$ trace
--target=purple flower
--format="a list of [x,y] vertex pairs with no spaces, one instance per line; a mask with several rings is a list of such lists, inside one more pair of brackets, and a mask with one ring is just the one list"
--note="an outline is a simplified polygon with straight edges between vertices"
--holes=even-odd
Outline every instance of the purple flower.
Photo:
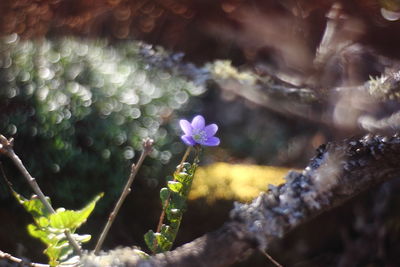
[[189,146],[193,146],[197,144],[208,146],[218,146],[220,142],[220,139],[214,136],[218,129],[218,126],[215,124],[205,125],[205,121],[203,116],[198,115],[193,118],[191,123],[186,120],[180,120],[180,124],[182,131],[183,129],[184,135],[180,137],[184,143]]

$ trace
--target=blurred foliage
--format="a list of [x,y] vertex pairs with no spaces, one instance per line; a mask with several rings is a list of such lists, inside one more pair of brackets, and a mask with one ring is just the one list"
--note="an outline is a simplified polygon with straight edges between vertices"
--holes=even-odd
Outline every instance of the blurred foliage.
[[104,41],[86,41],[73,39],[24,41],[20,41],[18,35],[14,34],[0,40],[0,132],[9,137],[13,136],[17,140],[15,150],[22,155],[24,161],[37,177],[46,182],[46,192],[63,200],[67,204],[105,190],[108,196],[115,196],[120,193],[122,181],[126,179],[129,170],[128,163],[138,155],[137,151],[141,149],[141,139],[149,136],[157,141],[151,156],[154,160],[150,162],[151,168],[145,166],[141,172],[149,176],[148,184],[157,184],[157,180],[151,178],[157,177],[163,165],[168,163],[173,154],[180,153],[184,148],[182,143],[177,141],[176,129],[170,126],[175,124],[173,112],[187,103],[190,96],[202,94],[205,88],[188,81],[177,74],[171,75],[173,65],[168,71],[161,70],[145,60],[144,52],[155,58],[166,52],[159,50],[157,54],[152,47],[143,45],[138,42],[130,42],[111,47]]
[[204,198],[210,204],[216,201],[221,200],[249,201],[253,199],[261,192],[266,191],[269,184],[276,186],[285,182],[284,177],[290,169],[279,167],[239,164],[231,164],[219,162],[205,167],[199,167],[196,173],[189,199],[194,200],[201,198]]
[[17,200],[34,219],[34,223],[28,225],[27,229],[30,235],[41,240],[48,247],[43,251],[48,256],[50,266],[56,266],[60,264],[60,262],[66,263],[67,262],[76,264],[79,259],[80,258],[70,257],[73,252],[73,247],[69,242],[65,233],[67,231],[70,233],[72,238],[76,241],[79,246],[83,243],[88,242],[92,235],[81,235],[74,233],[88,218],[94,209],[97,202],[104,194],[100,194],[82,209],[77,211],[60,208],[53,213],[48,210],[39,198],[33,197],[28,200],[14,191],[13,194]]

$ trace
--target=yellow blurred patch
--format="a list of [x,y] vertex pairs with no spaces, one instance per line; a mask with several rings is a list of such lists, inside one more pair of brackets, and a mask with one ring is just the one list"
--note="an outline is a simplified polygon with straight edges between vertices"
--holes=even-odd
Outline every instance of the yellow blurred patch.
[[191,201],[200,198],[205,198],[207,202],[211,203],[220,199],[226,200],[249,201],[256,197],[261,191],[266,191],[268,184],[277,185],[281,184],[285,182],[284,177],[290,169],[278,167],[265,166],[221,163],[217,163],[203,167],[199,167],[196,172],[189,198]]

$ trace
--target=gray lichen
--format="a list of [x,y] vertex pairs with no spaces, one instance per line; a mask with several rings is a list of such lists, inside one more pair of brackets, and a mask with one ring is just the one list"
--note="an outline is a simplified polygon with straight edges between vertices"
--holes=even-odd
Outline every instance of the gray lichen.
[[124,248],[119,248],[105,252],[103,250],[99,255],[95,255],[92,253],[87,254],[82,257],[82,266],[89,267],[109,266],[116,267],[120,267],[135,266],[140,260],[148,257],[148,255],[142,251],[137,248],[133,247],[122,247]]
[[[246,225],[248,231],[258,242],[260,249],[265,250],[274,239],[282,237],[287,231],[292,229],[305,220],[347,199],[375,182],[381,182],[394,167],[399,172],[398,163],[387,160],[383,156],[391,152],[400,153],[400,139],[397,135],[390,138],[371,135],[367,135],[358,140],[348,140],[341,144],[329,144],[319,148],[316,155],[302,173],[296,172],[290,172],[286,177],[286,183],[277,187],[269,186],[268,192],[261,195],[250,204],[243,204],[235,203],[235,207],[231,212],[231,218]],[[381,165],[387,173],[372,174],[368,172],[367,164],[377,166]]]

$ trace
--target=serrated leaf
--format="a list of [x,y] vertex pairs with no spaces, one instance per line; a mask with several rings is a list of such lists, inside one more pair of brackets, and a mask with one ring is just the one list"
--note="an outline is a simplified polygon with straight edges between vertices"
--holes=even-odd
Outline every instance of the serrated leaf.
[[48,232],[43,230],[39,228],[35,225],[33,224],[29,224],[27,227],[28,232],[31,236],[39,239],[46,244],[48,244],[52,242]]
[[82,209],[77,211],[60,209],[59,208],[55,213],[49,216],[51,228],[52,227],[59,229],[68,229],[72,232],[81,225],[86,222],[87,219],[90,215],[94,209],[97,202],[103,195],[103,192],[94,198],[91,202]]
[[[45,207],[41,200],[35,197],[33,197],[29,200],[25,198],[21,195],[19,194],[15,191],[11,189],[14,196],[20,204],[24,207],[26,211],[32,215],[35,220],[40,217],[46,217],[51,213]],[[46,196],[47,201],[51,202],[50,201],[50,199]]]
[[169,181],[167,186],[168,186],[169,189],[173,192],[180,194],[182,194],[183,184],[181,182],[175,181]]

